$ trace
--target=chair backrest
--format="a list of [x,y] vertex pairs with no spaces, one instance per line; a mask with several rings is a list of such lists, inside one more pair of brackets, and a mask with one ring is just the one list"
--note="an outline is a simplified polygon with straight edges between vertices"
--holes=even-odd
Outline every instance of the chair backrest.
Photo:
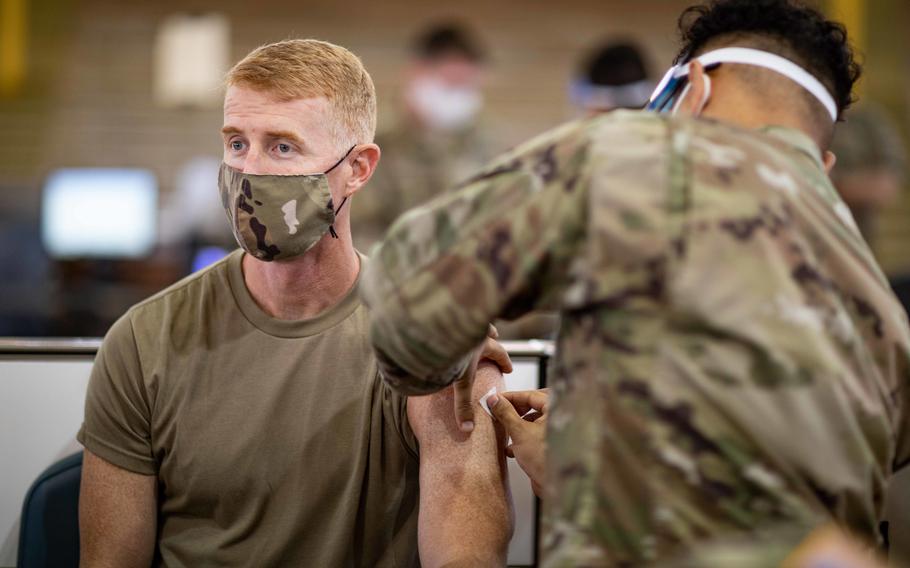
[[83,453],[79,452],[59,461],[47,468],[34,482],[26,495],[23,505],[20,529],[17,568],[79,568],[79,540],[78,509]]

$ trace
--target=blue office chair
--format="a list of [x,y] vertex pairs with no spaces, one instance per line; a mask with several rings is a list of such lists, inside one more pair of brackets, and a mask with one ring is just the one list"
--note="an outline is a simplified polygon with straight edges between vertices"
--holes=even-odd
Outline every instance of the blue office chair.
[[83,453],[79,452],[59,461],[47,468],[34,482],[25,497],[21,517],[17,568],[79,568],[79,540],[78,509]]

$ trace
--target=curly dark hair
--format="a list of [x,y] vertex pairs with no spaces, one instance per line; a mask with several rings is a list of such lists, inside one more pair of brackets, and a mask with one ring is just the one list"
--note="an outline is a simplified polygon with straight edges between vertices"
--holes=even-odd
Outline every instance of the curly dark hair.
[[678,22],[682,45],[676,61],[683,62],[703,52],[707,47],[731,41],[752,40],[773,44],[778,55],[787,57],[808,70],[826,85],[836,102],[840,116],[854,101],[853,88],[861,74],[861,66],[856,62],[844,25],[828,19],[818,11],[793,0],[714,0],[707,4],[690,7],[683,12]]
[[606,43],[590,53],[585,60],[582,70],[582,74],[591,84],[609,86],[624,85],[647,79],[649,74],[646,62],[640,48],[634,43],[627,41]]
[[422,59],[431,60],[453,55],[461,57],[475,63],[483,63],[487,59],[483,48],[478,40],[468,28],[456,22],[438,24],[424,31],[420,36],[416,38],[412,46],[412,53]]

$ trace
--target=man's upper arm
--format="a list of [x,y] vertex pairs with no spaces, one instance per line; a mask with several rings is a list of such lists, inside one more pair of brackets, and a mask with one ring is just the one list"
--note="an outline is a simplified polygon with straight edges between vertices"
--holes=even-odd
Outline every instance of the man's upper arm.
[[84,421],[77,438],[85,447],[80,496],[80,539],[83,566],[148,566],[151,562],[155,544],[157,521],[156,481],[157,468],[151,444],[150,423],[150,406],[144,383],[136,341],[129,313],[115,323],[107,335],[94,363],[86,397]]
[[129,313],[115,323],[109,331],[94,362],[86,396],[84,422],[76,438],[89,450],[108,462],[135,473],[150,475],[158,473],[151,444],[151,415],[150,404],[144,382],[137,344]]
[[99,567],[148,567],[152,562],[157,531],[157,512],[156,477],[133,473],[107,462],[86,449],[82,471],[79,510],[81,566],[90,568]]
[[[505,435],[485,412],[479,410],[476,414],[474,431],[469,435],[461,432],[452,414],[453,392],[450,388],[433,395],[408,398],[408,419],[420,446],[420,502],[419,541],[421,561],[424,566],[503,566],[512,530],[512,508],[504,453]],[[474,388],[474,399],[479,400],[493,385],[501,392],[505,385],[499,369],[490,363],[482,363],[478,370]]]
[[494,163],[461,189],[404,215],[394,226],[368,265],[360,288],[371,311],[371,337],[383,376],[394,388],[414,395],[438,391],[460,376],[470,361],[470,353],[485,337],[488,324],[500,316],[515,317],[542,305],[544,293],[560,289],[553,281],[563,279],[586,218],[588,132],[584,124],[573,124],[539,139]]

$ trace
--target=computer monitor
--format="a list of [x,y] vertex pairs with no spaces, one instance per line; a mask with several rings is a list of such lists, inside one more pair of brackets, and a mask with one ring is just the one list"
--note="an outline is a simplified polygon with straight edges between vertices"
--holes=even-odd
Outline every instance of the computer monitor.
[[205,268],[219,261],[230,253],[226,250],[217,246],[206,246],[197,250],[194,255],[192,261],[191,271],[196,272]]
[[118,168],[70,168],[56,170],[47,179],[42,198],[41,226],[42,240],[45,249],[52,258],[138,258],[148,255],[154,247],[156,236],[158,190],[156,177],[149,170]]

